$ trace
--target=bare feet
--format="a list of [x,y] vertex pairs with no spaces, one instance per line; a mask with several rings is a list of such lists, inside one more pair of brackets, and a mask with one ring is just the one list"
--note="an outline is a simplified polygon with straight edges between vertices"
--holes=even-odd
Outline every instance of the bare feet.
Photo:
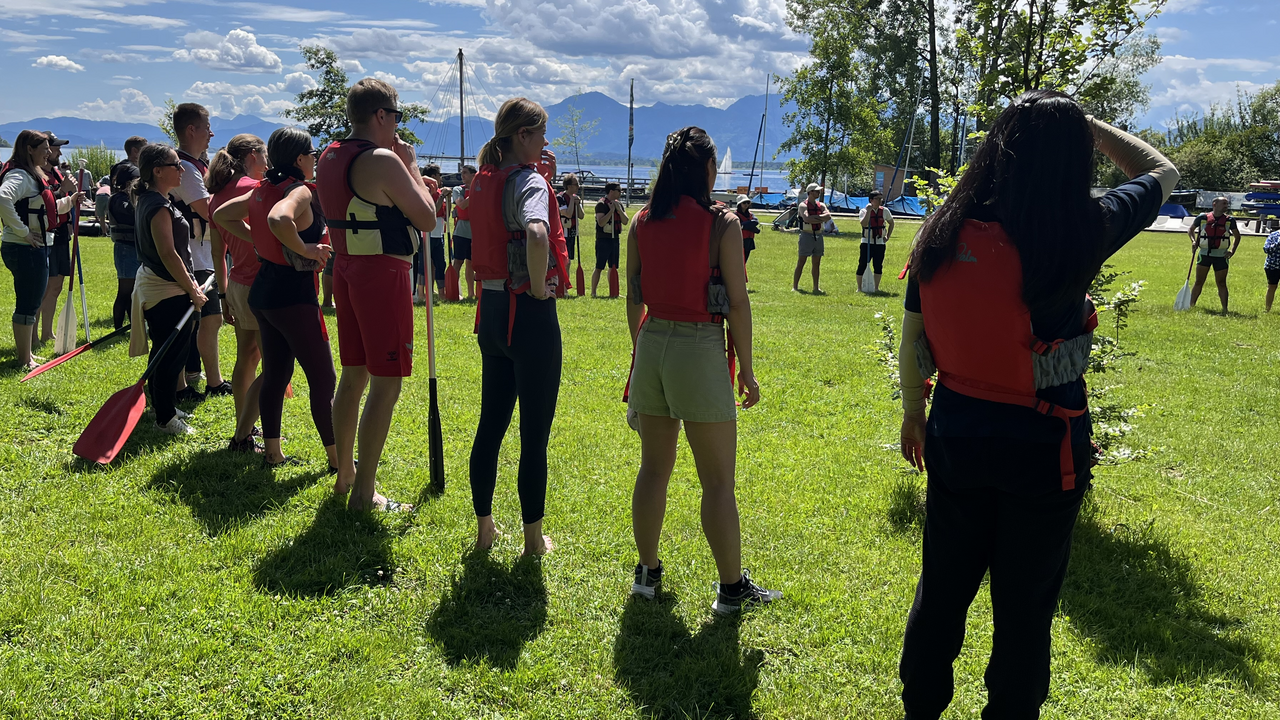
[[555,549],[555,545],[549,536],[545,535],[541,535],[539,541],[532,547],[527,539],[525,547],[521,556],[540,556],[548,554]]
[[492,516],[477,517],[478,525],[477,538],[476,545],[478,549],[485,550],[491,549],[495,541],[498,534],[499,534]]

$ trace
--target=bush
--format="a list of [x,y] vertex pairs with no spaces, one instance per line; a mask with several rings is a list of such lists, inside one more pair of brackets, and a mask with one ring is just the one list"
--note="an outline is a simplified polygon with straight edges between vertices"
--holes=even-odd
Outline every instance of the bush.
[[73,173],[78,170],[80,157],[86,159],[88,169],[95,182],[102,177],[108,175],[111,168],[118,160],[115,151],[108,149],[103,143],[96,146],[79,147],[75,148],[66,156]]

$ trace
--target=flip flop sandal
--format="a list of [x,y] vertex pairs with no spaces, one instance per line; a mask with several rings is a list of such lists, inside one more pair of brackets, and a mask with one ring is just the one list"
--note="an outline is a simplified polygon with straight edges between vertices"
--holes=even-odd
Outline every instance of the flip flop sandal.
[[269,470],[274,470],[281,467],[288,466],[300,466],[304,464],[302,461],[292,456],[287,456],[282,460],[274,463],[264,458],[264,466]]
[[412,512],[414,506],[407,504],[387,499],[386,504],[377,510],[388,513],[408,512]]

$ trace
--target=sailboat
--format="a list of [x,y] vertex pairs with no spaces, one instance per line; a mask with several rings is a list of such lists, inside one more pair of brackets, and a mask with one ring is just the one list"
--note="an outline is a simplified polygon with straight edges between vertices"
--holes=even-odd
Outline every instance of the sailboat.
[[735,187],[731,184],[733,175],[732,156],[731,149],[726,146],[723,157],[717,171],[717,175],[716,188],[728,191]]

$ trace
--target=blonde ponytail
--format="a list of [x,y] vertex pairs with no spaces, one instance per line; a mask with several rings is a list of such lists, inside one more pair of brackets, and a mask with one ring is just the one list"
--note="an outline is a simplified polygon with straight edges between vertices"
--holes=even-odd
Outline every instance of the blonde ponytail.
[[498,165],[502,163],[506,154],[511,151],[514,137],[521,129],[539,127],[545,127],[548,121],[548,114],[538,103],[523,97],[509,99],[501,107],[494,121],[495,134],[482,148],[478,158],[479,165]]
[[210,163],[204,181],[207,190],[211,195],[220,192],[238,176],[246,174],[244,162],[248,155],[256,151],[265,150],[265,143],[257,136],[245,133],[234,136],[225,147],[218,151]]

